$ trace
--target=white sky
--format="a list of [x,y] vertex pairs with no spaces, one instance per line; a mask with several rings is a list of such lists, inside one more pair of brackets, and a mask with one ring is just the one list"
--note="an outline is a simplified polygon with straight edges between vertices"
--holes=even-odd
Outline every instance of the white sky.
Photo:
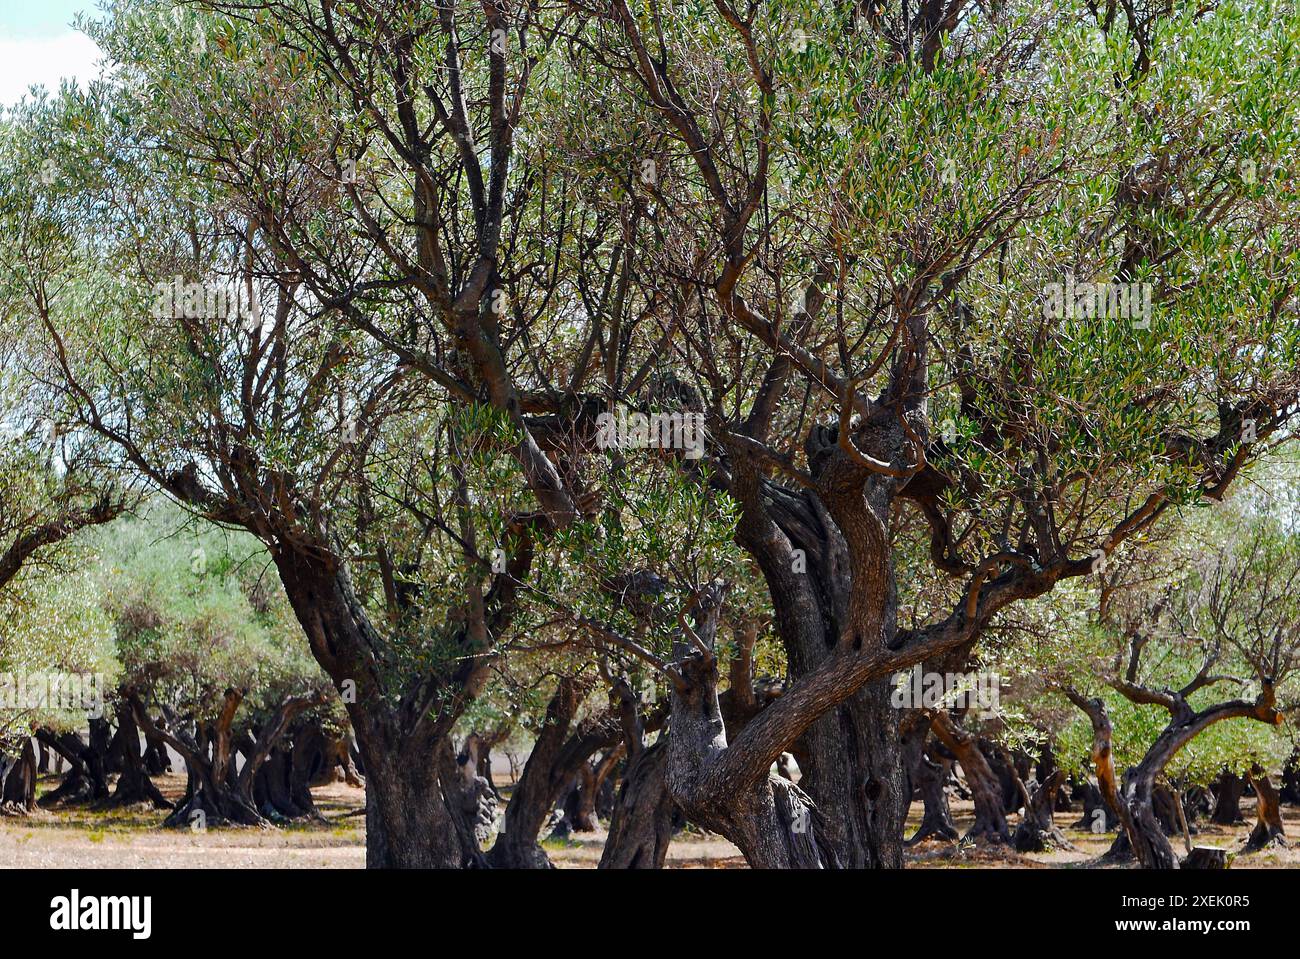
[[101,52],[93,42],[70,25],[74,16],[80,12],[95,17],[98,13],[94,0],[0,0],[0,107],[10,106],[24,96],[31,85],[43,85],[53,92],[57,90],[61,78],[68,77],[83,83],[97,76]]
[[0,35],[0,105],[7,106],[13,105],[27,93],[30,85],[44,85],[52,92],[58,89],[61,78],[70,77],[83,83],[98,76],[97,61],[103,56],[96,44],[83,34],[70,31],[59,36],[32,38],[16,38]]

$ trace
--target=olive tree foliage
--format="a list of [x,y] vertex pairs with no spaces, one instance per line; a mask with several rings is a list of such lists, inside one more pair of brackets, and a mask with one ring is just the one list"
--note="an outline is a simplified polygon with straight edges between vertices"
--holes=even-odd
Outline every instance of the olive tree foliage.
[[[32,375],[32,358],[38,332],[34,311],[19,305],[25,290],[23,274],[9,267],[45,244],[32,232],[7,231],[0,241],[0,263],[4,266],[0,289],[6,306],[0,319],[0,590],[26,565],[54,556],[50,549],[81,528],[109,521],[121,513],[129,502],[102,469],[96,442],[61,416],[50,394]],[[6,222],[24,222],[36,211],[23,182],[49,174],[20,145],[21,136],[14,121],[0,122],[0,164],[0,203]],[[48,263],[60,257],[60,250],[42,249]]]
[[[368,772],[370,862],[383,865],[459,865],[481,855],[443,794],[449,730],[486,680],[533,560],[535,534],[561,528],[576,517],[577,480],[561,480],[534,433],[555,449],[563,423],[523,423],[513,377],[521,360],[501,368],[506,344],[468,249],[501,229],[500,183],[487,189],[495,214],[475,205],[437,221],[431,192],[463,182],[445,117],[428,145],[404,152],[391,180],[371,173],[365,198],[395,234],[391,245],[354,228],[356,187],[317,136],[342,99],[328,60],[369,44],[372,63],[401,74],[405,60],[388,60],[387,21],[347,19],[347,51],[325,50],[317,62],[293,41],[294,17],[217,16],[150,3],[116,4],[100,38],[119,63],[112,82],[31,111],[24,126],[31,145],[62,164],[59,189],[31,180],[47,242],[79,251],[55,270],[31,255],[20,261],[47,344],[44,373],[81,424],[116,448],[123,466],[211,521],[246,528],[266,544],[313,652],[348,702]],[[394,348],[360,321],[419,333],[430,316],[453,317],[457,331],[419,355]],[[478,284],[478,291],[449,311],[423,271],[449,247],[456,283]],[[431,34],[414,53],[432,57],[442,26],[425,9],[408,26]],[[389,258],[410,250],[421,265],[417,275],[394,279]],[[518,284],[546,278],[544,261],[521,270]],[[375,101],[402,113],[405,101],[389,91]],[[556,406],[558,392],[528,406],[540,415]],[[522,367],[531,377],[545,355],[533,348]],[[443,361],[465,381],[441,376]],[[301,6],[323,17],[333,6]],[[294,244],[317,243],[306,257]]]
[[98,531],[94,538],[101,558],[97,576],[103,608],[115,626],[117,656],[122,666],[120,684],[125,691],[138,696],[154,715],[160,712],[192,722],[211,723],[220,711],[227,689],[241,691],[243,711],[266,715],[286,696],[322,686],[323,676],[302,645],[300,634],[262,544],[246,534],[235,534],[204,524],[164,501],[155,500],[136,518],[121,520]]
[[[797,5],[686,4],[671,9],[619,2],[581,5],[591,16],[571,46],[574,69],[566,103],[575,169],[599,179],[613,154],[651,172],[633,183],[655,207],[656,243],[640,252],[663,289],[686,288],[673,359],[709,411],[711,475],[742,506],[738,537],[762,567],[798,681],[724,750],[708,730],[680,799],[695,818],[734,835],[724,807],[766,787],[767,770],[782,749],[844,702],[863,727],[889,726],[878,705],[888,672],[972,642],[1003,607],[1093,572],[1106,556],[1179,503],[1221,496],[1253,451],[1295,413],[1297,398],[1295,123],[1295,12],[1255,4],[1177,5],[1158,22],[1092,16],[1083,4],[952,6],[952,17],[919,30],[908,20],[854,16],[849,5],[823,7],[815,30],[791,40],[791,27],[811,14]],[[823,763],[830,843],[842,861],[872,862],[871,835],[894,830],[899,812],[887,771],[857,770],[852,778],[883,790],[858,814],[830,771],[848,766],[827,734]],[[896,625],[894,533],[900,512],[925,518],[932,567],[956,580],[958,601],[901,630]],[[1150,295],[1150,308],[1077,301],[1076,287]],[[863,734],[859,756],[876,751],[892,767],[891,745]]]
[[31,568],[20,573],[0,595],[0,698],[0,739],[7,744],[18,742],[40,728],[64,731],[83,729],[89,712],[101,716],[109,708],[113,686],[122,669],[115,655],[112,622],[103,609],[95,571],[97,561],[92,551],[75,546],[71,555],[65,553],[63,574],[57,577]]
[[[1087,590],[1063,591],[1042,607],[1038,638],[1000,657],[1000,667],[1023,675],[1007,717],[1013,728],[1049,741],[1061,767],[1079,774],[1090,764],[1106,807],[1124,826],[1116,851],[1135,853],[1144,866],[1171,867],[1178,862],[1153,817],[1154,792],[1168,784],[1207,786],[1225,771],[1254,778],[1262,792],[1274,796],[1267,774],[1280,768],[1293,749],[1294,729],[1283,723],[1295,700],[1294,677],[1297,659],[1295,586],[1300,573],[1294,493],[1294,459],[1278,457],[1253,473],[1252,484],[1215,509],[1184,509],[1161,542],[1123,556]],[[1264,827],[1260,845],[1280,834],[1280,818]]]
[[[564,611],[611,649],[651,654],[673,690],[668,786],[691,818],[732,838],[754,865],[896,865],[901,857],[902,778],[888,676],[919,661],[967,648],[1003,609],[1084,575],[1178,504],[1222,495],[1245,464],[1297,409],[1296,239],[1296,12],[1249,2],[1121,15],[1076,4],[949,5],[943,12],[791,3],[436,5],[409,0],[170,4],[117,0],[96,36],[112,58],[114,85],[31,112],[18,153],[60,162],[60,182],[18,179],[43,242],[17,262],[19,301],[41,321],[47,376],[78,423],[116,445],[126,466],[214,521],[246,527],[267,545],[315,656],[347,698],[369,773],[371,863],[456,865],[477,856],[426,763],[483,683],[525,598]],[[649,456],[598,452],[596,416],[623,407],[704,413],[710,434],[702,458],[671,458],[760,569],[792,676],[786,692],[730,739],[722,733],[716,629],[728,589],[707,565],[654,570],[671,591],[657,650],[628,637],[603,580],[580,599],[551,596],[537,554],[625,512],[620,476],[650,469]],[[156,310],[158,282],[175,279],[239,287],[262,320],[203,307]],[[799,738],[807,740],[814,829],[807,829],[808,798],[768,776],[773,762]],[[900,626],[897,581],[903,575],[949,579]]]

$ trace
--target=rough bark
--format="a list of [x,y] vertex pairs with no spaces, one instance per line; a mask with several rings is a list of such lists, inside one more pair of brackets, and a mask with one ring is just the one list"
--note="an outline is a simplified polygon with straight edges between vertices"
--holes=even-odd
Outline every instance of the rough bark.
[[907,842],[909,846],[927,839],[956,840],[959,834],[951,814],[946,786],[953,761],[950,756],[945,756],[937,741],[927,750],[926,745],[930,732],[929,716],[919,715],[905,725],[903,746],[911,774],[911,783],[923,803],[923,816],[917,830]]
[[[142,758],[145,771],[150,776],[161,775],[172,772],[172,763],[171,756],[164,742],[159,737],[146,737],[146,747]],[[165,721],[160,718],[155,718],[155,724],[161,728],[165,728]]]
[[[444,769],[443,753],[454,768],[455,758],[450,739],[452,725],[486,680],[490,664],[488,656],[465,656],[451,673],[426,676],[413,693],[394,706],[389,699],[374,651],[382,645],[343,571],[329,560],[283,547],[272,552],[287,597],[318,661],[342,694],[356,740],[359,764],[366,778],[367,868],[457,868],[482,863],[482,852],[468,840],[473,830],[443,790],[444,777],[454,789],[455,771]],[[511,576],[523,576],[532,554],[524,548],[510,558]]]
[[52,731],[41,729],[36,732],[37,738],[68,763],[68,771],[57,788],[41,797],[40,804],[44,809],[61,804],[102,801],[110,794],[102,759],[89,744],[83,741],[77,733],[67,732],[56,736]]
[[1283,820],[1281,814],[1279,795],[1263,768],[1255,764],[1248,774],[1250,782],[1257,796],[1256,823],[1246,842],[1245,851],[1252,852],[1271,847],[1289,845],[1285,836]]
[[1071,849],[1075,848],[1055,825],[1053,815],[1056,805],[1056,796],[1065,778],[1063,771],[1056,769],[1042,785],[1034,782],[1023,786],[1023,815],[1013,835],[1013,844],[1018,852],[1036,852],[1052,849]]
[[435,744],[430,742],[416,752],[413,743],[405,744],[405,749],[389,752],[362,750],[367,776],[367,868],[459,868],[474,864],[479,857],[478,850],[467,848],[443,792],[437,762],[431,759]]
[[302,808],[294,799],[290,788],[291,770],[291,753],[283,744],[277,744],[270,752],[266,761],[254,777],[253,792],[254,805],[266,819],[294,820],[311,816],[314,811],[314,802],[311,808]]
[[962,841],[983,840],[995,843],[1010,843],[1011,835],[1004,810],[1005,806],[1000,781],[979,746],[977,738],[953,722],[946,710],[940,710],[933,716],[932,727],[936,736],[946,749],[954,755],[961,766],[975,805],[975,820]]
[[622,781],[617,791],[607,839],[598,868],[605,869],[663,869],[670,842],[675,831],[677,809],[668,792],[666,780],[668,748],[665,736],[653,745],[640,751],[628,764]]
[[598,869],[663,869],[670,842],[682,815],[669,793],[667,783],[667,734],[663,734],[653,746],[646,746],[645,724],[638,699],[626,679],[620,677],[610,688],[611,706],[617,713],[627,759],[622,782],[615,794],[611,810],[609,830]]
[[[810,447],[827,481],[816,491],[764,505],[754,477],[739,474],[737,492],[744,507],[737,540],[754,556],[764,573],[775,607],[777,629],[786,650],[794,683],[824,666],[844,633],[888,643],[893,636],[896,599],[892,574],[867,514],[887,515],[887,493],[875,487],[869,504],[862,487],[845,476],[824,456],[826,439],[820,433]],[[890,679],[884,676],[860,686],[838,705],[821,713],[801,736],[801,787],[822,811],[825,844],[834,850],[833,859],[848,868],[897,868],[902,866],[903,828],[907,809],[906,778]]]
[[119,727],[115,737],[117,757],[121,772],[109,801],[114,806],[131,805],[147,803],[158,809],[173,809],[173,804],[165,798],[149,777],[140,748],[140,732],[129,704],[120,695],[115,711]]
[[1234,825],[1245,821],[1240,808],[1240,802],[1246,786],[1245,780],[1225,768],[1216,780],[1214,789],[1215,801],[1210,822],[1221,825]]
[[[807,795],[799,787],[778,776],[768,775],[754,783],[736,783],[730,791],[716,793],[699,789],[701,773],[727,748],[725,731],[718,702],[716,657],[700,649],[687,653],[679,650],[677,665],[681,679],[672,693],[672,730],[668,738],[667,784],[669,793],[690,820],[731,840],[741,851],[752,868],[810,868],[839,867],[834,848],[821,838],[828,825]],[[711,646],[711,637],[700,641],[706,648]]]
[[0,810],[8,813],[19,814],[30,813],[36,806],[37,757],[30,736],[25,738],[11,750],[0,751]]

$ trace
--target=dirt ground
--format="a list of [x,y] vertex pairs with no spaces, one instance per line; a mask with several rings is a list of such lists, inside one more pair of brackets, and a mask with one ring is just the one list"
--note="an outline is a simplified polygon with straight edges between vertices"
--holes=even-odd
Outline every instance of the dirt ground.
[[[158,828],[165,813],[147,809],[94,810],[82,808],[41,811],[27,817],[0,817],[0,868],[362,868],[364,864],[364,790],[337,783],[312,790],[325,822],[276,828],[213,828],[204,833]],[[1026,855],[995,847],[926,842],[908,850],[908,866],[928,868],[1069,868],[1092,862],[1105,851],[1114,837],[1068,828],[1079,814],[1057,813],[1057,823],[1077,849]],[[744,863],[735,847],[719,837],[687,830],[675,837],[668,854],[668,868],[744,868]],[[557,868],[594,868],[600,857],[605,830],[576,835],[570,840],[547,839],[544,845]],[[1253,819],[1253,799],[1241,803],[1248,821],[1228,828],[1202,823],[1192,842],[1240,851]],[[1300,868],[1300,848],[1266,850],[1236,859],[1236,866]],[[176,799],[184,792],[184,775],[169,775],[156,780],[168,798]],[[1283,807],[1288,834],[1300,845],[1300,808]],[[974,818],[970,802],[954,801],[953,812],[959,829],[964,831]],[[909,833],[919,821],[920,804],[915,803],[909,817]],[[52,789],[58,780],[53,777],[41,780],[41,792]],[[1182,837],[1173,840],[1181,851]]]

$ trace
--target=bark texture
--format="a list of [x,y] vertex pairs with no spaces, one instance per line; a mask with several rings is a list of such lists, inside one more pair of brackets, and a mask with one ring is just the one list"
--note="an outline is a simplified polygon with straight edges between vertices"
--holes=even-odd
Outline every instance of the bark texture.
[[1289,845],[1285,835],[1278,792],[1262,767],[1254,765],[1248,774],[1250,782],[1257,796],[1256,823],[1246,842],[1245,851],[1252,852],[1271,847],[1285,847]]

